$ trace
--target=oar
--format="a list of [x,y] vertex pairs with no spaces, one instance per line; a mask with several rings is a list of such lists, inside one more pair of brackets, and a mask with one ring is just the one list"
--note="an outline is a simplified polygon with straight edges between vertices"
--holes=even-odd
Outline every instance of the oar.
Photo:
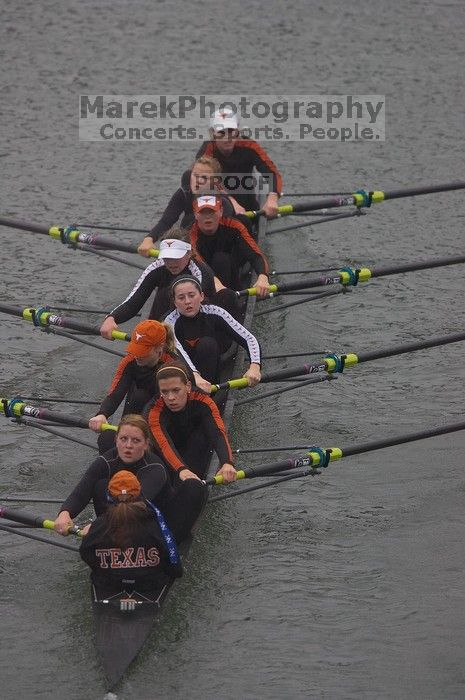
[[[312,447],[306,455],[301,457],[293,457],[272,463],[238,470],[235,478],[239,479],[251,478],[271,474],[285,470],[305,467],[318,468],[324,468],[331,462],[342,458],[419,440],[459,431],[465,430],[465,421],[461,422],[401,435],[390,438],[377,440],[370,442],[357,444],[343,448],[335,447],[326,448]],[[224,483],[220,474],[205,482],[209,485],[219,485]]]
[[[279,214],[284,215],[294,213],[301,211],[313,211],[321,209],[328,209],[346,206],[369,207],[374,204],[389,200],[415,196],[433,194],[461,189],[465,189],[465,181],[434,185],[397,189],[399,190],[385,191],[377,190],[368,192],[362,189],[348,196],[334,196],[318,200],[283,205],[278,208]],[[262,210],[257,211],[249,211],[245,213],[250,219],[262,213]]]
[[[414,271],[430,269],[465,263],[465,254],[408,263],[403,263],[371,269],[366,267],[358,268],[344,267],[336,271],[331,275],[312,278],[276,285],[269,285],[269,292],[268,297],[272,297],[282,292],[338,284],[346,286],[355,286],[360,282],[365,282],[372,278],[382,277]],[[238,297],[256,295],[256,287],[247,289],[236,292]]]
[[[82,233],[76,226],[60,227],[56,226],[48,227],[32,223],[26,222],[0,217],[0,225],[28,232],[50,235],[54,240],[58,240],[65,244],[72,244],[81,243],[98,248],[102,248],[110,250],[117,250],[132,253],[138,253],[138,246],[133,244],[115,241],[111,238],[92,233]],[[148,251],[150,257],[158,257],[159,251],[153,248]]]
[[0,525],[0,531],[8,532],[8,533],[24,537],[32,540],[37,541],[57,547],[75,552],[79,552],[79,548],[75,546],[60,542],[56,542],[50,539],[34,534],[28,533],[23,531],[19,531],[13,527],[9,527],[5,525]]
[[[35,528],[41,528],[50,530],[54,530],[54,520],[46,519],[32,515],[24,511],[6,508],[0,505],[0,518],[3,518]],[[77,536],[81,536],[81,529],[76,526],[69,527],[69,534],[73,534]]]
[[[38,327],[57,326],[79,331],[92,335],[100,336],[99,327],[84,323],[77,319],[57,314],[49,310],[48,306],[38,307],[28,307],[24,308],[0,302],[0,311],[12,315],[19,317],[31,322]],[[122,331],[112,330],[112,339],[126,341],[130,341],[130,334]]]
[[[415,341],[398,345],[358,354],[350,353],[340,355],[334,354],[327,355],[321,363],[304,365],[262,375],[261,384],[287,378],[322,372],[339,373],[348,367],[370,361],[408,353],[433,347],[445,345],[465,340],[465,330],[464,332],[430,338],[426,340]],[[237,379],[233,379],[220,384],[212,385],[210,393],[214,393],[220,389],[242,389],[248,386],[247,378],[243,377]]]
[[[89,419],[53,411],[41,406],[37,407],[24,403],[20,397],[9,399],[0,397],[0,413],[2,413],[7,417],[28,416],[45,420],[50,420],[58,423],[81,428],[88,428]],[[100,430],[117,430],[117,426],[107,423],[103,423]]]

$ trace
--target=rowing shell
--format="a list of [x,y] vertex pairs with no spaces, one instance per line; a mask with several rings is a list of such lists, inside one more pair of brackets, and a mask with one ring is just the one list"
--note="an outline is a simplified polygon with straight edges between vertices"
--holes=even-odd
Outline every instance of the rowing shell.
[[[96,635],[96,645],[100,656],[108,690],[112,690],[121,680],[132,661],[136,658],[150,634],[159,614],[162,605],[176,579],[169,578],[160,582],[160,587],[149,595],[123,591],[110,596],[93,584],[91,593]],[[222,370],[222,381],[242,374],[244,358],[244,350],[240,347],[231,353]],[[215,400],[220,409],[227,429],[233,413],[235,392],[224,391],[215,395]],[[242,324],[250,328],[252,322],[255,303],[255,297],[251,296],[247,298],[243,308]],[[205,461],[208,465],[206,472],[206,479],[214,477],[219,465],[215,455],[210,452],[205,455]],[[267,224],[266,219],[260,217],[258,228],[258,243],[263,246]],[[181,544],[180,550],[183,560],[187,556],[192,542],[191,538]],[[250,286],[251,270],[243,271],[243,287]]]

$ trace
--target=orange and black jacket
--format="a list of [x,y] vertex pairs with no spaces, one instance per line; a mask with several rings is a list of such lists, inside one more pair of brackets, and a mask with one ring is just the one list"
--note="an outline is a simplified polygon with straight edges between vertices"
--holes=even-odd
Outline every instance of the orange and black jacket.
[[167,466],[178,472],[183,468],[192,468],[185,464],[182,456],[194,434],[201,429],[208,438],[209,445],[217,454],[220,464],[233,463],[232,453],[225,427],[217,406],[207,394],[200,390],[195,389],[190,392],[186,406],[183,410],[174,412],[167,408],[162,398],[158,399],[149,414],[148,420],[157,451]]
[[[280,194],[282,190],[282,178],[279,171],[264,149],[252,139],[241,138],[235,141],[234,149],[231,154],[225,155],[220,152],[216,146],[215,141],[208,141],[203,143],[196,156],[198,158],[203,155],[214,157],[220,162],[223,173],[246,174],[251,174],[254,168],[261,173],[270,176],[270,191]],[[237,193],[232,189],[227,191],[243,206],[247,209],[258,207],[255,194],[243,194]]]
[[213,257],[218,251],[230,255],[239,267],[248,261],[258,275],[263,274],[267,275],[269,271],[268,263],[260,248],[243,224],[236,219],[221,217],[218,228],[214,235],[206,235],[201,232],[197,223],[194,224],[190,231],[191,244],[198,257],[209,265],[213,267]]
[[97,413],[108,417],[113,415],[126,396],[127,400],[122,414],[133,413],[141,414],[145,404],[158,394],[155,376],[156,370],[165,362],[182,359],[174,353],[164,352],[156,367],[146,367],[137,365],[134,355],[129,354],[120,361],[107,395],[103,400]]

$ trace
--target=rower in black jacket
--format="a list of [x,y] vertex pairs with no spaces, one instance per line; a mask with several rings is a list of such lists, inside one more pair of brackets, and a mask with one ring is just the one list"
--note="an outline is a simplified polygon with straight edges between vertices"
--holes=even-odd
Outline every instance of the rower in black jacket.
[[181,185],[172,196],[161,218],[141,243],[137,251],[143,255],[147,255],[149,250],[153,247],[156,241],[182,218],[180,224],[181,228],[188,229],[192,225],[194,217],[192,206],[193,199],[203,192],[214,192],[221,196],[225,210],[229,217],[233,215],[236,207],[240,208],[232,197],[228,196],[226,192],[220,191],[221,174],[221,167],[217,159],[207,156],[202,156],[194,162],[191,169],[184,172],[181,178]]
[[108,485],[113,476],[122,470],[129,471],[136,475],[141,485],[141,491],[144,499],[156,505],[163,513],[177,541],[182,541],[189,533],[205,502],[206,496],[206,488],[201,482],[190,480],[183,482],[172,478],[172,474],[166,468],[161,458],[151,451],[152,440],[149,428],[142,416],[129,414],[123,417],[118,428],[115,448],[96,458],[91,464],[62,505],[55,521],[55,528],[61,535],[67,535],[74,519],[81,513],[92,499],[96,516],[102,515],[108,507]]
[[141,484],[137,476],[131,471],[119,470],[108,482],[108,494],[109,504],[105,512],[83,531],[84,536],[80,548],[80,557],[91,567],[91,579],[100,594],[107,596],[110,592],[128,591],[149,592],[159,590],[161,585],[170,578],[182,576],[182,565],[174,538],[161,511],[143,498]]
[[218,473],[227,481],[233,481],[236,477],[230,444],[224,422],[214,401],[203,391],[194,387],[182,365],[175,362],[168,362],[157,371],[157,380],[160,396],[149,412],[148,421],[156,449],[168,467],[183,480],[194,478],[204,478],[210,455],[215,450],[220,466]]
[[100,334],[110,340],[112,331],[118,328],[118,325],[133,318],[140,310],[151,295],[155,292],[152,307],[149,315],[150,319],[160,320],[174,308],[170,290],[172,282],[180,275],[190,275],[199,281],[206,296],[211,301],[225,308],[235,316],[238,312],[238,302],[232,290],[226,288],[214,274],[210,267],[203,261],[196,258],[193,254],[188,232],[181,229],[171,229],[160,242],[158,259],[149,265],[140,276],[123,302],[116,306],[105,319],[100,328]]
[[245,348],[249,356],[250,364],[244,375],[248,380],[250,386],[256,385],[261,380],[261,353],[259,343],[255,336],[234,318],[219,306],[203,304],[204,295],[200,286],[195,279],[188,277],[180,277],[172,284],[173,296],[176,309],[166,318],[166,322],[173,325],[176,339],[190,358],[194,371],[196,384],[206,392],[210,394],[211,384],[219,381],[221,354],[227,350],[233,341]]
[[257,296],[265,296],[268,292],[269,281],[268,276],[269,269],[267,260],[260,248],[247,229],[239,220],[225,216],[220,198],[213,196],[201,196],[194,201],[195,222],[190,231],[190,240],[193,248],[199,259],[207,263],[213,270],[215,274],[225,286],[236,290],[240,289],[239,270],[247,261],[258,276],[254,286],[257,291]]
[[[267,218],[274,218],[278,213],[278,200],[282,190],[282,179],[279,171],[264,149],[256,141],[241,136],[237,116],[232,110],[225,108],[215,112],[210,123],[210,140],[203,143],[197,154],[197,159],[203,155],[212,157],[219,161],[223,178],[223,183],[228,193],[232,195],[243,208],[240,212],[236,209],[236,213],[243,213],[247,210],[257,210],[259,206],[256,195],[247,193],[247,188],[243,187],[238,191],[235,177],[227,178],[227,174],[250,176],[254,169],[268,177],[270,181],[270,191],[262,209]],[[234,189],[227,189],[229,181],[235,185]]]
[[176,351],[175,340],[171,326],[154,320],[145,320],[136,325],[132,333],[131,340],[126,348],[127,356],[121,360],[117,368],[111,385],[96,414],[89,422],[89,428],[100,434],[98,440],[99,450],[101,454],[114,446],[114,431],[101,431],[101,424],[108,422],[109,417],[115,413],[120,404],[124,401],[123,415],[130,413],[142,413],[144,407],[157,393],[157,386],[155,380],[155,370],[169,359],[176,359],[180,357],[189,365],[190,359],[178,343],[179,356]]

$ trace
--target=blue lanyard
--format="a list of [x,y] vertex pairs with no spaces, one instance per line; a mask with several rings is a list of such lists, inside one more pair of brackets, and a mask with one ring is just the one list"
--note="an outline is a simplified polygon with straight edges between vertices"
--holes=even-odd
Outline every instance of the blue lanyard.
[[146,504],[153,510],[157,519],[161,532],[163,538],[167,548],[169,557],[170,563],[174,565],[180,564],[180,559],[177,547],[173,536],[161,511],[150,501],[146,499]]

